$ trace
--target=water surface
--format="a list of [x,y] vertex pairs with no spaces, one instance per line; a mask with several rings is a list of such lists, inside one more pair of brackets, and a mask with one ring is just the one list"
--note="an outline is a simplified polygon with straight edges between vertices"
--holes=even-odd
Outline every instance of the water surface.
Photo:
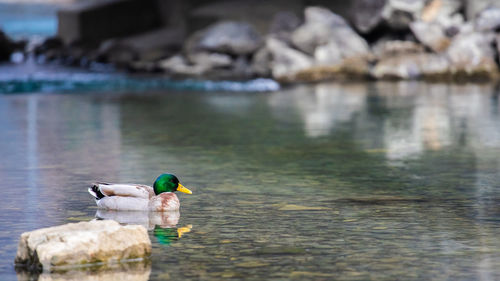
[[[59,94],[0,95],[0,171],[2,198],[0,214],[0,280],[16,280],[17,276],[12,265],[20,233],[37,228],[94,219],[98,210],[86,189],[93,180],[151,184],[156,176],[166,171],[176,174],[184,185],[194,191],[193,195],[180,194],[181,208],[179,218],[164,218],[163,224],[147,216],[110,213],[99,216],[131,222],[132,218],[149,227],[154,252],[149,262],[98,273],[109,279],[136,276],[136,280],[213,280],[230,279],[267,280],[365,280],[369,279],[440,280],[500,280],[500,120],[497,88],[493,85],[453,85],[412,82],[388,83],[378,82],[358,84],[328,84],[292,87],[269,93],[243,93],[178,91],[174,90]],[[82,279],[91,273],[80,272]]]

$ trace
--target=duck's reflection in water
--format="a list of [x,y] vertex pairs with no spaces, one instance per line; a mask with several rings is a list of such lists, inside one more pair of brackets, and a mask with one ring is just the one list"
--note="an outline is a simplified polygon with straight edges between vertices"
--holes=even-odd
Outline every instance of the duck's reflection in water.
[[109,219],[114,220],[122,224],[130,224],[141,225],[150,230],[152,230],[154,235],[159,243],[163,245],[168,245],[175,240],[182,237],[182,235],[191,231],[193,225],[188,225],[181,227],[176,227],[179,221],[180,217],[179,211],[165,212],[157,212],[125,211],[106,210],[98,209],[95,215],[97,219]]

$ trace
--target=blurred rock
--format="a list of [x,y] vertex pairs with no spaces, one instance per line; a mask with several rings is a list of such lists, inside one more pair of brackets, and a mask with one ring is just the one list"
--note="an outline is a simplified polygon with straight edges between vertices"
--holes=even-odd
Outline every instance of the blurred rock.
[[111,39],[103,42],[100,46],[98,50],[99,60],[107,63],[111,63],[119,67],[125,67],[129,65],[139,57],[137,52],[134,48],[129,45],[123,43],[119,40],[115,39]]
[[435,54],[423,53],[415,53],[413,54],[402,54],[390,57],[386,57],[379,61],[373,68],[371,73],[374,78],[379,79],[403,79],[434,78],[443,77],[449,75],[449,63],[445,56]]
[[446,50],[450,43],[450,39],[445,33],[441,25],[437,23],[433,22],[430,23],[422,21],[417,21],[410,23],[410,28],[413,33],[418,40],[424,45],[428,47],[435,52],[438,53]]
[[353,19],[355,27],[362,33],[368,34],[383,25],[384,25],[393,30],[405,30],[413,20],[417,19],[424,7],[426,2],[425,0],[355,0],[353,6],[353,11],[354,15]]
[[58,37],[50,37],[48,38],[47,38],[40,44],[35,47],[34,48],[34,53],[35,55],[39,55],[47,53],[50,50],[55,50],[60,49],[64,47],[62,40]]
[[497,74],[498,69],[495,60],[495,51],[492,46],[492,44],[495,39],[494,34],[488,34],[473,32],[468,33],[462,33],[455,36],[446,52],[446,54],[451,64],[452,71],[456,73],[468,76],[479,76],[490,77]]
[[390,1],[387,1],[382,14],[384,19],[389,27],[395,30],[403,30],[408,28],[410,23],[417,18],[425,6],[425,0],[394,0]]
[[10,59],[10,55],[14,52],[15,48],[14,47],[14,42],[11,41],[4,32],[0,30],[0,61],[7,61]]
[[392,40],[379,40],[372,48],[373,53],[377,59],[381,59],[386,57],[390,57],[404,54],[421,53],[424,51],[424,47],[420,44],[415,42],[410,41]]
[[297,73],[301,71],[309,68],[313,66],[313,59],[305,54],[299,51],[295,50],[291,48],[285,43],[278,40],[274,38],[268,38],[266,41],[266,47],[269,51],[272,56],[271,72],[273,77],[278,80],[287,81],[293,81]]
[[78,266],[86,264],[115,262],[130,259],[142,258],[151,255],[151,243],[146,229],[141,226],[122,226],[114,221],[92,221],[88,222],[73,223],[26,232],[21,235],[15,262],[17,267],[22,267],[34,271],[51,271],[59,267]]
[[370,70],[370,64],[365,58],[357,57],[351,57],[343,60],[340,64],[332,65],[315,65],[309,68],[300,71],[295,75],[297,82],[316,82],[330,80],[340,80],[361,79],[365,79],[369,78]]
[[[140,65],[144,66],[151,63],[171,56],[180,50],[184,38],[182,32],[178,32],[174,29],[170,28],[161,29],[130,37],[122,38],[109,39],[101,43],[97,52],[99,57],[99,61],[111,63],[119,67],[126,67],[131,66],[136,69]],[[141,63],[137,63],[139,60]]]
[[279,12],[275,14],[270,24],[270,27],[268,33],[274,37],[282,41],[287,43],[291,43],[291,36],[292,32],[300,26],[302,22],[300,18],[294,13],[289,11],[282,11],[284,12]]
[[354,0],[353,7],[353,23],[357,30],[364,34],[368,34],[380,26],[383,22],[383,18],[382,13],[386,4],[386,0]]
[[163,69],[159,68],[156,62],[137,60],[139,61],[134,61],[126,65],[126,69],[130,72],[145,73],[152,73],[163,72]]
[[313,55],[319,64],[329,64],[333,62],[339,62],[343,59],[355,56],[366,56],[370,54],[369,46],[365,40],[355,33],[343,18],[333,13],[326,9],[319,7],[308,7],[305,11],[305,23],[293,32],[292,37],[292,41],[295,46],[306,53]]
[[491,31],[498,31],[500,28],[500,8],[499,6],[489,6],[483,10],[479,12],[475,18],[474,23],[475,30],[484,32]]
[[158,62],[158,66],[166,72],[170,74],[178,75],[183,76],[200,76],[208,70],[199,65],[193,65],[189,64],[185,57],[181,55],[176,55],[172,57]]
[[197,32],[188,39],[188,45],[187,49],[189,53],[196,53],[201,51],[205,51],[223,53],[234,55],[246,55],[251,54],[257,50],[262,44],[262,38],[252,26],[244,22],[224,21],[212,25],[202,30]]
[[162,23],[161,15],[157,0],[111,0],[107,1],[79,1],[71,5],[62,7],[58,12],[58,36],[67,44],[74,42],[97,43],[107,39],[132,35],[152,30],[160,27]]
[[137,52],[139,59],[146,61],[156,61],[173,55],[181,50],[185,37],[185,33],[182,29],[174,27],[166,27],[154,30],[132,36],[119,39],[120,43],[131,47]]
[[321,45],[315,48],[314,57],[317,65],[329,66],[334,65],[341,63],[343,59],[342,48],[334,40],[324,45]]
[[265,47],[262,47],[257,51],[253,57],[253,59],[251,65],[252,71],[257,75],[263,77],[269,77],[271,74],[271,67],[272,55],[270,51]]
[[271,24],[275,15],[280,12],[287,11],[297,15],[301,14],[304,8],[304,0],[275,0],[271,1],[261,0],[227,0],[225,1],[197,1],[199,5],[193,4],[194,9],[190,9],[187,17],[188,27],[191,33],[219,21],[231,21],[244,22],[248,23],[256,29],[259,34],[265,34],[269,32]]
[[497,0],[463,0],[464,2],[464,11],[466,18],[468,21],[472,20],[482,11],[488,8],[488,7],[497,6],[497,8],[500,4]]
[[207,70],[209,69],[218,68],[230,67],[233,61],[229,55],[223,53],[197,52],[199,53],[190,54],[188,58],[191,63],[200,67]]
[[449,27],[453,25],[458,25],[464,22],[463,15],[459,12],[464,8],[462,0],[432,0],[427,2],[426,6],[424,7],[420,16],[419,20],[426,22],[435,22],[440,24],[445,28]]

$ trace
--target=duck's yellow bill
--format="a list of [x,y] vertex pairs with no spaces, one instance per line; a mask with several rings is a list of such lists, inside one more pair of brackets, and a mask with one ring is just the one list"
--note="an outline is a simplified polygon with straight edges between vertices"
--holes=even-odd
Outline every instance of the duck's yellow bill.
[[192,191],[185,187],[181,184],[179,182],[177,189],[177,191],[184,192],[182,193],[192,194]]

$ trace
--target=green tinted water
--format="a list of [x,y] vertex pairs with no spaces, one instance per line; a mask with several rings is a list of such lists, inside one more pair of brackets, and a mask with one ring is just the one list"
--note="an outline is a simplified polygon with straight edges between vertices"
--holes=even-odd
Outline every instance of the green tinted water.
[[401,83],[333,84],[297,87],[272,93],[167,92],[126,94],[36,95],[0,96],[0,156],[0,176],[3,201],[0,208],[0,280],[27,278],[22,273],[17,277],[12,265],[20,233],[37,228],[93,219],[98,209],[85,188],[94,180],[151,184],[155,177],[164,171],[176,174],[184,185],[194,191],[193,195],[180,194],[181,208],[179,216],[152,217],[147,214],[103,212],[96,215],[129,223],[140,223],[149,228],[153,247],[152,257],[147,263],[121,266],[110,270],[41,275],[49,280],[71,277],[134,280],[206,280],[237,279],[260,280],[365,280],[369,279],[440,280],[499,280],[500,276],[500,119],[499,91],[492,85],[448,85],[405,82]]

